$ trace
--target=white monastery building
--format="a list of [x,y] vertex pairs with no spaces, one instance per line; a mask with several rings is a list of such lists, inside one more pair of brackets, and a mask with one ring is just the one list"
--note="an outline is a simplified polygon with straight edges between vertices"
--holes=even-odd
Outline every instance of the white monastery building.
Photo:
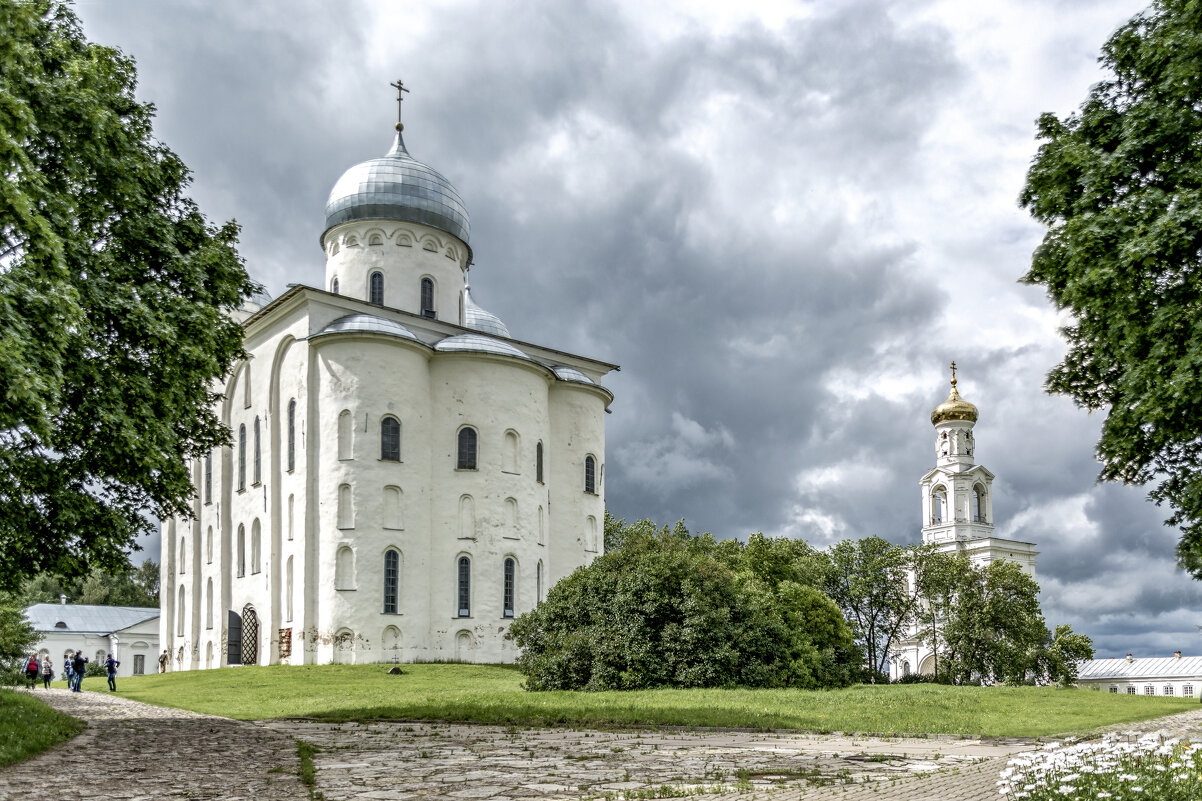
[[[977,407],[959,396],[953,361],[950,394],[931,412],[931,421],[935,429],[935,466],[920,479],[923,521],[921,536],[923,545],[935,545],[939,552],[966,555],[974,566],[984,566],[998,560],[1008,560],[1018,563],[1024,571],[1034,577],[1037,551],[1032,543],[996,537],[992,500],[993,473],[974,461],[976,442],[972,432],[979,415]],[[915,635],[901,642],[890,661],[890,679],[895,680],[916,671],[928,675],[935,673],[935,657],[930,648]]]
[[159,651],[159,608],[77,604],[67,604],[64,598],[61,604],[41,603],[27,607],[24,612],[38,636],[37,649],[39,656],[50,655],[58,679],[65,677],[63,662],[64,652],[81,651],[91,662],[102,665],[110,652],[120,663],[117,674],[120,678],[156,671]]
[[1182,657],[1182,651],[1176,651],[1172,657],[1135,658],[1130,653],[1124,658],[1082,660],[1078,665],[1077,686],[1117,694],[1172,696],[1194,698],[1202,691],[1202,657],[1194,656]]
[[614,397],[600,382],[616,365],[513,339],[501,320],[473,303],[466,278],[472,261],[469,217],[458,192],[442,175],[408,154],[400,123],[388,154],[357,164],[345,172],[330,192],[320,244],[327,264],[322,288],[294,285],[275,300],[249,305],[244,323],[247,357],[232,373],[217,409],[234,442],[195,462],[193,519],[171,519],[163,523],[161,641],[175,669],[215,668],[235,664],[324,664],[456,659],[474,662],[512,662],[517,654],[505,636],[512,618],[534,607],[554,582],[592,560],[603,548],[605,414]]

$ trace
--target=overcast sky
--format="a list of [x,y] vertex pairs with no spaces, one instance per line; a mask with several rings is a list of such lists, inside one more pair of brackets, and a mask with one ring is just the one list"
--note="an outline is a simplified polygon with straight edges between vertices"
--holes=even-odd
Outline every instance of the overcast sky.
[[876,533],[898,543],[918,542],[922,516],[918,480],[935,462],[929,411],[947,395],[948,361],[957,360],[962,395],[980,408],[977,459],[996,474],[994,508],[999,535],[1036,542],[1044,616],[1092,636],[1101,656],[1200,654],[1201,588],[1173,565],[1175,534],[1141,489],[1097,484],[1093,450],[1101,420],[1042,392],[1043,375],[1063,354],[1057,315],[1041,289],[1017,284],[1043,231],[1017,206],[1041,111],[1067,115],[1101,76],[1096,54],[1111,32],[1145,5],[1137,0],[947,2],[593,2],[467,0],[441,3],[202,0],[79,0],[86,35],[136,57],[142,98],[158,106],[156,133],[195,171],[194,196],[211,220],[238,219],[247,269],[275,296],[289,283],[323,284],[322,234],[326,195],[344,169],[388,150],[396,113],[392,80],[404,78],[407,148],[455,184],[472,215],[473,297],[523,339],[621,364],[606,383],[617,397],[607,424],[607,507],[620,518],[686,522],[691,530],[738,538],[754,531],[802,538],[817,546]]

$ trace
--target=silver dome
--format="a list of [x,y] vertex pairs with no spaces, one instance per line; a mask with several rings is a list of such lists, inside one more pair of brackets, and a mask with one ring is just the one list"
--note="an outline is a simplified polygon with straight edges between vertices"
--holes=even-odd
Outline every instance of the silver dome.
[[582,372],[574,368],[565,366],[556,366],[552,368],[556,376],[561,380],[569,382],[580,383],[595,385],[595,382]]
[[392,336],[417,341],[421,341],[407,328],[398,322],[367,314],[352,314],[337,319],[323,328],[316,336],[339,333],[371,333]]
[[482,332],[507,338],[511,338],[510,332],[500,318],[477,305],[470,296],[470,287],[465,286],[464,297],[464,326]]
[[478,352],[509,356],[528,360],[532,359],[513,345],[479,334],[462,334],[443,339],[435,345],[435,350],[442,352]]
[[376,219],[405,221],[427,225],[455,236],[466,244],[470,244],[470,222],[465,205],[457,191],[446,178],[428,166],[412,158],[407,152],[400,132],[398,131],[392,150],[385,156],[360,163],[348,169],[334,185],[326,205],[326,231],[339,224],[355,220]]

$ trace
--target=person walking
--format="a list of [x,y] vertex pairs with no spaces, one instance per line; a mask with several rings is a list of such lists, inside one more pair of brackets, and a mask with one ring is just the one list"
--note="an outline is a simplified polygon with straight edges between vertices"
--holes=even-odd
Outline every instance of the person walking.
[[74,684],[73,657],[73,652],[67,650],[64,655],[64,676],[67,683],[67,689],[72,689]]
[[168,651],[164,650],[158,659],[159,667],[159,673],[167,673],[167,665],[169,660]]
[[74,685],[71,689],[75,692],[81,692],[81,684],[86,665],[89,661],[83,654],[81,650],[76,650],[73,661]]
[[114,659],[110,652],[104,662],[106,670],[109,689],[112,693],[116,691],[115,680],[120,662]]
[[44,689],[49,689],[54,673],[52,660],[47,653],[42,659],[40,666],[40,671],[43,683]]
[[33,653],[29,658],[26,663],[25,669],[26,677],[29,683],[29,688],[32,689],[36,686],[37,680],[40,670],[40,664],[36,653]]

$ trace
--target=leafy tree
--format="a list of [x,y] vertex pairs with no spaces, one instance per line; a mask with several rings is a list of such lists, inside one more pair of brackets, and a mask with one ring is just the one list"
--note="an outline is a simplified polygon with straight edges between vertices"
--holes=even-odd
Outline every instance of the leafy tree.
[[1093,659],[1095,652],[1091,639],[1086,635],[1074,633],[1070,625],[1056,625],[1054,633],[1049,633],[1047,639],[1051,642],[1047,647],[1047,663],[1045,672],[1046,678],[1067,687],[1076,682],[1078,663],[1083,660]]
[[1047,632],[1037,598],[1039,589],[1037,583],[1014,562],[1004,560],[991,563],[984,567],[973,567],[961,582],[944,634],[949,651],[948,672],[955,683],[962,684],[993,680],[1016,684],[1037,680],[1045,674],[1046,657],[1044,648]]
[[37,638],[32,626],[25,617],[23,610],[14,599],[0,595],[0,684],[15,684],[20,681],[25,661],[33,651]]
[[1097,449],[1103,479],[1137,484],[1156,483],[1149,497],[1172,508],[1168,524],[1180,526],[1179,563],[1197,578],[1202,578],[1202,268],[1202,32],[1202,5],[1192,0],[1155,0],[1150,8],[1116,31],[1103,47],[1100,61],[1111,76],[1094,86],[1079,111],[1063,120],[1046,113],[1038,120],[1038,136],[1042,141],[1019,202],[1049,228],[1023,281],[1045,286],[1052,301],[1073,316],[1063,331],[1070,345],[1066,357],[1048,374],[1047,391],[1071,396],[1080,406],[1106,414]]
[[159,607],[159,565],[150,559],[146,559],[138,568],[127,563],[115,572],[109,572],[95,567],[84,577],[68,581],[58,579],[48,574],[40,574],[26,581],[21,592],[21,602],[26,606],[38,603],[58,603],[63,595],[71,603],[148,607]]
[[[859,654],[837,607],[819,591],[791,580],[791,569],[768,569],[763,559],[750,560],[780,578],[775,584],[760,579],[745,563],[742,545],[728,541],[717,544],[710,535],[692,536],[681,522],[668,529],[644,520],[628,526],[610,518],[606,539],[616,547],[555,585],[541,605],[515,620],[509,632],[522,651],[519,661],[528,689],[633,689],[645,687],[786,686],[811,687],[840,686],[849,683]],[[801,549],[762,544],[765,549],[792,556]]]
[[916,606],[919,639],[932,649],[935,676],[941,675],[940,653],[942,649],[944,662],[955,660],[946,641],[945,632],[955,610],[963,587],[973,578],[972,566],[966,556],[960,554],[954,555],[937,551],[928,546],[913,550],[914,578],[920,601]]
[[858,540],[846,540],[835,545],[827,553],[826,592],[843,612],[864,652],[869,670],[869,680],[874,683],[887,675],[887,663],[893,644],[904,635],[913,618],[916,602],[916,589],[910,585],[907,575],[910,559],[907,550],[874,536]]
[[0,588],[15,589],[23,579],[42,571],[70,577],[84,575],[92,565],[114,572],[155,518],[187,513],[192,490],[187,462],[226,441],[228,434],[211,410],[215,383],[241,354],[242,329],[228,314],[255,290],[235,252],[236,224],[212,228],[184,192],[190,176],[180,159],[152,136],[153,106],[136,101],[134,61],[115,50],[87,42],[71,9],[56,0],[0,0],[0,239],[0,541]]

